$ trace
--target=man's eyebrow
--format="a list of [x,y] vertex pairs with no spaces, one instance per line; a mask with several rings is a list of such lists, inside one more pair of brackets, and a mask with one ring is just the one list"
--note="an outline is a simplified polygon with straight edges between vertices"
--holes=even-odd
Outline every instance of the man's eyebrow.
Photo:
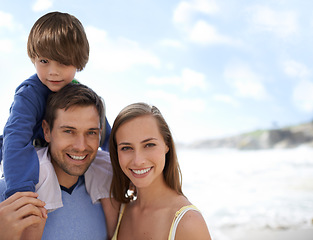
[[[61,129],[65,129],[63,128],[70,129],[77,129],[75,127],[64,125],[65,126],[60,126]],[[98,127],[94,128],[90,128],[87,130],[93,130],[96,131],[94,130],[100,131],[100,128]]]
[[70,126],[64,125],[59,127],[62,129],[64,128],[71,129],[75,129],[77,128]]
[[90,128],[87,130],[99,130],[100,132],[100,128],[98,127],[94,128]]

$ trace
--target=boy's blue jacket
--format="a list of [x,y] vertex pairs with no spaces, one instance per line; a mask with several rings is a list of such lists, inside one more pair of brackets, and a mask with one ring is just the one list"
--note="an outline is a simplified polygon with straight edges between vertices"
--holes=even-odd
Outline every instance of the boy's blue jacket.
[[[35,74],[18,86],[15,92],[14,99],[10,109],[10,115],[4,129],[3,135],[0,140],[2,154],[0,154],[0,158],[4,159],[3,164],[3,168],[7,189],[5,193],[5,199],[16,192],[23,191],[30,191],[35,192],[35,186],[38,182],[39,176],[39,160],[35,149],[32,143],[34,139],[44,139],[43,131],[41,126],[45,111],[47,98],[51,91],[41,82],[36,74]],[[106,131],[105,140],[101,148],[104,150],[108,151],[108,140],[111,130],[111,128],[106,118]]]

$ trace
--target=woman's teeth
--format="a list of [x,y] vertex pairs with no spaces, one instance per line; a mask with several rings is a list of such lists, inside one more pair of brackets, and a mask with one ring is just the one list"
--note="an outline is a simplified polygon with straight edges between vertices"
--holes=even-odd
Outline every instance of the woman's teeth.
[[132,171],[136,174],[141,175],[146,173],[151,170],[152,167],[149,168],[140,170],[136,170],[132,169]]

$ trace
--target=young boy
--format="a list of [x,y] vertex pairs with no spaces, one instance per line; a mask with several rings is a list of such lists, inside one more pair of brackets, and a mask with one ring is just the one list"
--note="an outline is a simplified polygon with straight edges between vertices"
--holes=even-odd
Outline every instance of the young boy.
[[[17,192],[24,192],[28,191],[35,192],[35,187],[39,179],[39,160],[34,145],[41,145],[44,141],[43,131],[41,126],[45,111],[46,101],[49,94],[58,91],[73,80],[76,72],[84,69],[89,57],[89,45],[85,31],[80,21],[75,17],[66,13],[52,12],[43,16],[37,20],[31,30],[28,38],[27,49],[28,54],[36,69],[37,74],[35,74],[21,84],[16,90],[13,102],[10,109],[10,115],[4,129],[2,152],[0,155],[3,159],[3,170],[5,177],[7,188],[5,195],[5,199]],[[104,142],[101,146],[102,150],[108,151],[108,140],[111,129],[105,117],[105,137]],[[109,198],[109,189],[106,189],[100,198]],[[87,189],[93,201],[100,200],[92,195],[91,189]],[[46,196],[39,196],[39,198],[44,201]],[[103,202],[104,210],[108,208]]]

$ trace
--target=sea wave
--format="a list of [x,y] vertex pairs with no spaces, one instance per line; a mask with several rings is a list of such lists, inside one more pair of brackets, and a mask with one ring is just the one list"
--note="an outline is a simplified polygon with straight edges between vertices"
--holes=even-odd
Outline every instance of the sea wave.
[[312,223],[313,217],[313,148],[300,147],[296,149],[245,151],[221,149],[217,150],[179,149],[178,154],[183,176],[183,189],[190,201],[199,207],[202,212],[211,231],[220,233],[229,229],[259,230],[266,229],[289,229],[313,227]]

